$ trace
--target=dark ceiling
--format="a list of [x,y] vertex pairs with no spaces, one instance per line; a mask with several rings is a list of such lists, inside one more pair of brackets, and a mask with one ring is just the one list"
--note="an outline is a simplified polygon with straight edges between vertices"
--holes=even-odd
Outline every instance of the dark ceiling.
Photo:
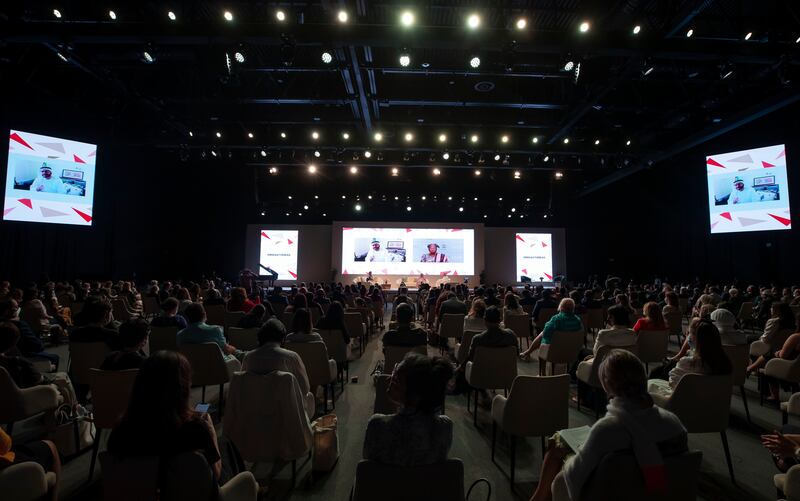
[[[478,1],[448,0],[407,3],[380,1],[230,2],[123,2],[110,20],[107,3],[64,1],[58,3],[31,1],[0,8],[0,83],[47,109],[68,101],[108,125],[96,141],[158,148],[179,163],[205,162],[254,167],[253,190],[258,209],[279,216],[331,218],[352,215],[357,196],[367,212],[383,202],[386,214],[406,215],[406,206],[433,219],[467,218],[496,220],[543,217],[564,201],[599,188],[799,100],[797,79],[800,45],[800,5],[790,0],[735,1],[577,0]],[[402,28],[399,17],[406,10],[414,11],[415,26]],[[479,29],[468,30],[465,20],[474,12],[482,17]],[[342,8],[350,15],[347,25],[336,20]],[[405,52],[410,58],[409,67],[401,67],[398,57]],[[524,30],[515,28],[519,17],[528,21]],[[333,56],[329,64],[322,62],[323,51]],[[282,23],[275,18],[279,9],[287,16]],[[481,58],[479,68],[469,65],[473,57]],[[591,24],[584,34],[579,27],[584,20]],[[236,62],[235,52],[245,55],[242,63]],[[145,50],[155,60],[146,63]]]

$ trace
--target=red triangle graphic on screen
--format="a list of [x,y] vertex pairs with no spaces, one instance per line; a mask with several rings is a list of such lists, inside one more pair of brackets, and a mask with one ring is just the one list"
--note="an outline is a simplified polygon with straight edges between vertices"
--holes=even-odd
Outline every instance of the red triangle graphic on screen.
[[10,139],[32,150],[34,149],[23,139],[16,133],[12,133],[11,135],[10,133]]
[[30,209],[32,209],[32,203],[31,199],[18,199],[18,201],[22,204],[26,206]]
[[522,271],[524,275],[528,275],[527,269],[523,269],[520,271]]
[[542,246],[543,247],[547,247],[547,244],[545,242],[541,242]]
[[546,273],[543,274],[550,280],[552,280],[553,277],[551,277],[553,276]]
[[453,232],[457,232],[462,230],[460,229],[452,229],[449,231]]
[[14,208],[15,207],[10,207],[12,208],[4,209],[3,216],[5,216],[11,212]]
[[764,168],[768,168],[775,167],[775,165],[764,161],[762,161],[762,165]]
[[288,245],[292,245],[293,242],[289,239],[287,238]]
[[780,158],[785,156],[785,147],[781,152],[776,158]]
[[453,271],[453,275],[455,276],[459,276],[458,275],[457,271]]
[[725,168],[725,166],[719,163],[715,160],[714,159],[709,157],[707,160],[707,164],[722,168]]
[[290,275],[294,278],[296,279],[298,275],[293,272],[289,270],[287,270]]
[[351,227],[343,227],[343,229],[342,227],[343,231],[350,230],[354,229]]
[[732,221],[732,218],[730,212],[724,212],[720,214],[720,216],[729,220]]
[[344,270],[343,270],[342,274],[345,275],[349,274],[348,273],[346,269]]
[[412,232],[412,229],[408,228],[405,229],[405,230],[408,234],[408,232]]
[[76,155],[73,154],[74,162],[79,163],[85,163],[85,161],[81,159],[81,158]]
[[440,272],[440,275],[443,276],[448,275],[450,272],[450,270],[446,271],[444,271]]
[[516,239],[522,241],[520,242],[525,242],[525,241],[518,233],[516,236]]
[[266,234],[267,233],[262,231],[261,234],[261,236],[265,238],[270,239],[270,237]]
[[92,220],[92,216],[89,215],[85,213],[74,208],[73,209],[74,211],[87,222],[89,222]]
[[778,216],[768,213],[768,215],[772,217],[781,223],[785,226],[789,226],[791,224],[791,220],[790,219]]

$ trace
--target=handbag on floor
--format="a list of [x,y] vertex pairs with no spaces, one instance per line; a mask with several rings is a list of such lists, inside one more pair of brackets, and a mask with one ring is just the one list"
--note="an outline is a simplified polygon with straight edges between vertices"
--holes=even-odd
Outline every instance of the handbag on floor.
[[337,426],[337,417],[333,414],[329,414],[320,417],[312,422],[313,442],[312,471],[328,471],[332,470],[338,460],[339,456]]

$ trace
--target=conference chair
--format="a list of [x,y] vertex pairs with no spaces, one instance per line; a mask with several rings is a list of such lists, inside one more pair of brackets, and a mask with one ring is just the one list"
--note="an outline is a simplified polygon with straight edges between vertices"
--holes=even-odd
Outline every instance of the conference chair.
[[173,351],[177,351],[177,340],[178,326],[170,326],[168,327],[150,327],[150,332],[148,342],[149,347],[148,352],[151,355],[162,350]]
[[307,372],[309,382],[313,394],[317,386],[323,387],[324,391],[324,412],[328,413],[328,391],[330,391],[330,396],[333,410],[335,407],[335,390],[334,386],[337,379],[337,366],[335,360],[330,359],[325,344],[318,342],[309,342],[305,343],[286,343],[285,348],[298,354],[303,362]]
[[542,308],[539,312],[537,321],[535,319],[535,326],[539,329],[543,328],[547,321],[549,321],[553,316],[557,314],[557,308]]
[[225,305],[221,304],[212,304],[210,305],[204,305],[205,310],[207,319],[206,318],[206,323],[210,325],[225,326],[225,317],[226,309]]
[[473,337],[476,335],[481,333],[483,331],[470,330],[466,330],[463,334],[460,341],[456,344],[455,351],[456,359],[459,365],[460,365],[466,362]]
[[407,467],[386,465],[363,459],[357,464],[354,484],[351,495],[351,501],[403,501],[423,499],[442,501],[464,501],[464,467],[461,459],[448,459],[442,463],[428,465]]
[[326,346],[327,351],[331,359],[335,361],[337,365],[337,372],[343,392],[344,385],[349,378],[349,359],[351,354],[350,345],[345,343],[342,331],[338,330],[330,330],[322,329],[317,331],[322,338]]
[[8,435],[12,435],[14,423],[43,413],[55,411],[59,404],[59,393],[52,385],[39,385],[28,388],[20,389],[5,368],[0,367],[0,407],[0,423],[5,424]]
[[90,369],[99,368],[107,355],[111,351],[109,346],[104,342],[91,342],[87,343],[77,342],[69,342],[69,374],[73,385],[90,385]]
[[582,361],[578,364],[576,372],[576,377],[578,381],[577,396],[577,407],[580,412],[582,399],[585,395],[586,389],[590,390],[592,394],[595,413],[595,417],[599,419],[602,406],[602,399],[606,396],[599,378],[599,367],[604,360],[613,349],[622,349],[637,354],[637,346],[633,345],[625,347],[609,346],[604,345],[600,347],[595,355],[592,359]]
[[[701,451],[692,451],[663,458],[666,472],[666,492],[659,494],[647,491],[641,469],[631,451],[616,451],[603,457],[594,472],[584,485],[577,501],[695,501],[697,497],[697,487],[702,456]],[[570,499],[567,493],[563,472],[559,472],[552,484],[553,501],[562,501]]]
[[746,414],[747,422],[751,421],[744,385],[746,381],[747,377],[746,371],[750,361],[748,351],[748,345],[723,345],[722,347],[731,362],[732,368],[732,386],[739,388],[743,404]]
[[550,344],[542,344],[538,350],[539,368],[539,375],[546,375],[548,362],[552,364],[552,373],[555,374],[556,369],[556,365],[561,364],[568,366],[577,360],[580,351],[584,344],[585,335],[583,329],[576,331],[556,331],[551,334]]
[[669,336],[675,335],[679,349],[683,343],[683,317],[680,311],[674,311],[664,316],[665,323],[669,332]]
[[[498,348],[480,346],[476,347],[474,352],[473,361],[468,361],[466,366],[465,375],[466,381],[474,391],[475,399],[473,406],[473,423],[477,427],[478,394],[479,390],[490,390],[502,388],[507,393],[517,375],[517,346],[496,347]],[[469,391],[467,395],[468,399],[467,406],[469,411]]]
[[366,325],[368,334],[373,334],[375,325],[374,318],[374,314],[373,310],[367,307],[355,307],[354,310],[359,312],[362,316],[363,322]]
[[18,501],[41,501],[50,498],[58,480],[55,472],[46,472],[41,465],[33,461],[29,461],[10,465],[0,470],[0,489],[3,499]]
[[105,371],[97,369],[90,369],[90,386],[92,393],[92,401],[93,405],[92,416],[96,429],[96,435],[93,443],[88,481],[92,480],[94,472],[96,461],[100,446],[103,429],[113,429],[126,411],[138,369],[119,371]]
[[287,330],[287,332],[290,332],[293,322],[294,315],[294,311],[290,311],[284,311],[281,317],[281,320]]
[[503,323],[506,328],[512,330],[518,339],[520,350],[522,345],[522,339],[526,340],[528,346],[530,345],[531,327],[531,321],[530,316],[526,314],[522,315],[516,314],[509,314],[504,317]]
[[779,498],[783,501],[800,501],[800,465],[794,465],[788,469],[786,473],[778,473],[773,476],[773,480],[775,487],[779,494]]
[[759,372],[759,388],[764,388],[761,392],[761,405],[763,405],[765,391],[763,379],[763,376],[776,380],[780,383],[789,383],[795,390],[800,382],[800,356],[793,360],[774,358],[768,361],[764,367]]
[[188,360],[192,369],[192,383],[194,387],[201,386],[202,390],[201,398],[202,402],[206,402],[206,386],[219,385],[219,403],[218,407],[219,417],[222,417],[224,397],[224,386],[230,379],[233,372],[240,369],[241,365],[234,358],[230,364],[225,358],[220,347],[215,343],[200,343],[196,344],[183,344],[179,346],[179,350]]
[[142,297],[142,302],[143,312],[144,318],[149,318],[156,317],[160,314],[161,310],[158,300],[158,298],[149,296]]
[[228,343],[243,351],[248,351],[253,350],[259,347],[258,338],[259,327],[249,328],[230,327],[226,333]]
[[508,398],[497,394],[492,401],[491,411],[492,421],[492,460],[494,463],[497,428],[509,435],[510,443],[510,481],[513,487],[515,474],[516,437],[541,436],[542,458],[545,452],[545,437],[569,426],[568,420],[569,406],[569,374],[555,376],[518,376],[514,379]]
[[800,393],[797,392],[792,394],[787,402],[782,402],[780,406],[782,414],[782,424],[788,424],[790,414],[796,416],[800,416]]
[[125,300],[121,299],[111,299],[112,313],[115,320],[122,322],[128,321],[134,317],[137,316],[137,312],[133,311],[129,309]]
[[458,339],[463,335],[464,319],[465,315],[461,314],[450,314],[444,313],[441,318],[441,321],[439,325],[438,334],[441,339],[441,352],[444,353],[449,347],[449,338]]
[[668,350],[670,330],[642,330],[637,333],[636,351],[638,358],[645,364],[647,373],[649,373],[649,363],[661,363],[668,354]]
[[607,312],[607,308],[589,308],[583,316],[583,320],[584,326],[587,332],[591,332],[596,335],[597,331],[601,330],[605,328],[605,321]]
[[755,323],[754,314],[753,303],[748,301],[741,304],[740,309],[737,315],[737,319],[742,327],[750,326],[752,330],[755,329]]
[[715,375],[688,374],[683,376],[671,395],[666,396],[659,393],[650,393],[655,404],[676,414],[686,429],[688,433],[707,433],[716,432],[720,434],[732,484],[736,484],[726,431],[728,425],[732,387],[730,374]]
[[359,339],[359,345],[360,355],[363,355],[365,345],[367,344],[366,326],[360,313],[356,311],[349,310],[345,310],[344,317],[344,323],[352,339]]
[[384,367],[383,372],[386,374],[391,374],[396,364],[400,363],[408,353],[413,352],[427,356],[427,345],[420,345],[416,346],[383,346],[384,360]]
[[232,312],[230,311],[224,311],[224,321],[223,325],[225,334],[227,335],[227,333],[230,328],[238,326],[240,321],[246,316],[246,313],[241,311]]

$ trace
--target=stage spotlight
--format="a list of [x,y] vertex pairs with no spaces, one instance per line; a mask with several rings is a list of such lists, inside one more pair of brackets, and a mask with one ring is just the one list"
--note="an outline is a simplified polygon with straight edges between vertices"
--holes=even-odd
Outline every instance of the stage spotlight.
[[308,205],[304,205],[303,208],[304,210],[308,210],[309,208],[309,206]]
[[221,132],[217,131],[215,134],[217,138],[221,138],[222,136]]
[[331,53],[327,51],[324,51],[321,56],[321,59],[324,64],[329,64],[333,61],[333,57]]
[[403,67],[407,67],[410,65],[411,61],[410,55],[406,53],[402,53],[399,57],[399,64]]
[[168,11],[168,18],[172,21],[176,21],[177,18],[175,13],[172,11]]
[[350,169],[349,168],[351,174],[357,174],[358,172],[358,168],[355,166],[351,166]]
[[319,199],[319,196],[318,195],[314,195],[315,200],[316,199]]
[[498,200],[499,201],[503,201],[503,197],[499,197]]
[[368,150],[367,149],[364,153],[364,157],[367,158],[371,158],[372,155],[370,151]]
[[266,157],[267,155],[266,151],[263,148],[260,152],[260,153],[262,157]]
[[452,196],[448,196],[448,200],[451,201],[452,201],[453,197]]
[[426,200],[427,197],[424,195],[422,195],[421,198],[422,200]]
[[265,211],[262,211],[261,214],[261,216],[265,216],[266,212],[265,214]]
[[639,34],[641,30],[641,26],[639,25],[635,25],[632,31],[634,35],[638,35]]
[[394,200],[398,200],[399,198],[400,197],[396,196],[395,195]]
[[474,171],[474,175],[477,176],[481,176],[482,174],[481,170],[477,169]]
[[108,14],[111,20],[116,20],[117,18],[115,11],[111,10],[109,10]]
[[745,36],[744,39],[747,41],[749,41],[753,34],[752,32],[748,32]]
[[234,55],[234,58],[237,63],[242,64],[245,62],[245,57],[242,51],[236,51]]
[[516,210],[513,206],[510,210],[512,213],[516,212]]
[[225,11],[223,15],[224,19],[229,22],[233,21],[234,16],[233,16],[232,12],[228,11]]
[[408,27],[412,26],[415,22],[415,17],[413,12],[409,11],[405,11],[401,14],[400,19],[400,21],[403,26]]
[[509,142],[509,136],[505,135],[504,134],[501,138],[501,142],[504,143],[504,144]]
[[588,21],[584,21],[580,24],[579,29],[579,30],[581,33],[585,33],[589,31],[590,27],[590,23]]
[[338,13],[337,18],[339,22],[343,24],[348,22],[349,16],[346,10],[340,10]]
[[359,212],[363,209],[362,208],[361,204],[356,204],[354,207],[355,211]]
[[290,201],[293,197],[291,195],[288,195],[287,197]]
[[277,10],[275,16],[276,14],[276,19],[280,22],[284,22],[286,19],[286,15],[284,11],[282,10]]
[[373,198],[372,195],[368,195],[367,199],[368,198],[370,200]]
[[148,64],[151,64],[155,62],[155,57],[148,51],[143,51],[142,56],[143,61]]
[[566,144],[568,144],[570,140],[568,139],[570,138],[566,137],[563,139],[563,143]]
[[278,171],[277,167],[272,167],[269,169],[269,173],[273,175],[275,175],[279,172]]
[[597,138],[594,142],[594,143],[596,146],[600,144],[600,140],[598,139]]
[[530,197],[527,197],[526,200],[526,202],[530,202],[531,198],[530,200]]
[[254,134],[252,132],[248,132],[247,134],[248,138],[252,139],[254,138]]
[[287,134],[285,132],[281,132],[280,135],[280,136],[282,139],[286,139],[287,138]]
[[383,138],[383,136],[381,132],[376,132],[373,137],[376,142],[381,142]]
[[559,171],[556,171],[554,174],[555,179],[562,179],[563,177],[563,172]]
[[438,137],[438,139],[440,143],[444,143],[447,141],[447,137],[446,134],[440,134]]
[[399,169],[395,167],[391,169],[391,175],[396,177],[397,176],[399,175]]
[[412,207],[411,206],[407,206],[406,209],[407,213],[408,212],[412,211]]
[[346,195],[342,195],[341,197],[342,199],[346,199]]
[[311,174],[315,174],[317,171],[317,167],[313,164],[312,164],[308,166],[308,172]]
[[314,156],[317,158],[318,158],[322,155],[321,154],[319,150],[315,150],[314,152]]
[[350,138],[350,134],[347,132],[343,132],[342,134],[342,138],[345,140],[349,140]]
[[523,30],[526,28],[527,24],[527,20],[524,18],[519,18],[516,22],[516,28],[519,30]]
[[406,134],[405,132],[404,138],[406,142],[410,142],[413,141],[414,136],[413,135],[411,132],[407,132]]
[[311,137],[315,140],[318,140],[320,136],[318,132],[319,131],[312,131]]
[[472,68],[476,69],[480,67],[481,61],[479,57],[475,56],[471,58],[469,63]]
[[532,138],[532,143],[534,144],[538,144],[539,140],[540,139],[536,136]]
[[471,29],[476,29],[480,26],[481,22],[481,17],[477,14],[472,14],[468,17],[467,22],[467,26]]
[[434,168],[432,172],[433,172],[433,175],[438,176],[442,173],[441,172],[440,169],[436,168]]
[[478,135],[473,135],[470,137],[470,141],[473,143],[477,143],[479,140],[479,139]]
[[691,38],[693,35],[693,29],[689,29],[686,33],[686,37],[689,38]]

